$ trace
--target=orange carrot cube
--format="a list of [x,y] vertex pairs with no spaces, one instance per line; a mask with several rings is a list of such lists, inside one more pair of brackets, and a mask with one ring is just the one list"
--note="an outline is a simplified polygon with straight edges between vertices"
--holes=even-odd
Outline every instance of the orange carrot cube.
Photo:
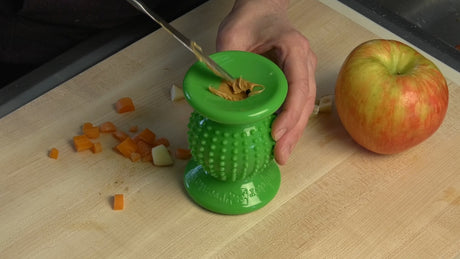
[[126,139],[116,146],[116,150],[117,150],[124,156],[130,158],[132,153],[137,151],[137,146],[132,139],[128,137]]
[[124,195],[122,194],[115,194],[113,198],[113,210],[123,210],[124,208]]
[[88,138],[93,139],[98,138],[100,136],[99,127],[92,126],[88,126],[83,128],[83,132]]
[[74,136],[73,139],[74,146],[75,148],[78,152],[90,149],[92,148],[93,144],[89,138],[85,135],[80,135],[78,136]]
[[110,132],[114,132],[116,131],[116,127],[112,122],[108,121],[103,123],[98,127],[100,128],[100,132],[104,132],[105,133]]
[[161,145],[165,145],[163,146],[169,147],[170,145],[170,144],[168,139],[163,137],[164,138],[160,138],[156,139],[153,145],[156,146]]
[[123,113],[130,112],[135,110],[135,107],[131,98],[129,97],[125,97],[120,99],[115,103],[116,112],[117,111],[119,113]]
[[137,147],[137,151],[141,156],[143,161],[149,161],[149,160],[151,157],[151,152],[152,146],[141,140],[140,140],[136,143]]
[[175,152],[175,157],[179,159],[186,160],[190,159],[192,155],[191,154],[191,150],[189,149],[177,148]]
[[112,133],[113,137],[117,139],[119,141],[123,141],[130,136],[126,133],[122,131],[118,130],[116,130],[116,131]]
[[140,154],[136,152],[132,152],[130,155],[130,158],[132,162],[136,162],[140,160],[141,159],[141,155]]
[[93,153],[98,153],[102,152],[102,147],[101,143],[97,142],[98,143],[94,143],[92,148],[91,149]]
[[50,151],[48,155],[49,157],[53,159],[57,159],[59,154],[59,153],[58,149],[57,149],[53,147]]
[[153,145],[155,141],[156,137],[155,133],[153,133],[150,129],[146,128],[141,132],[137,134],[134,138],[135,142],[141,140],[148,144]]

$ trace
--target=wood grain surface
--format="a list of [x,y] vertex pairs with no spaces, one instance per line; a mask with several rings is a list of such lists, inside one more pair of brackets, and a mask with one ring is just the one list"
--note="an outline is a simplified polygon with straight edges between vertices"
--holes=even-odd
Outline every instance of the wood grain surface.
[[[71,142],[74,135],[80,134],[83,122],[101,123],[110,120],[125,131],[135,124],[141,129],[148,127],[160,137],[169,137],[172,149],[187,146],[186,131],[191,108],[185,101],[173,102],[168,98],[171,84],[181,85],[185,72],[196,59],[164,31],[159,30],[147,36],[0,120],[0,258],[294,258],[454,258],[460,251],[460,86],[449,79],[459,75],[446,75],[450,92],[450,104],[446,118],[440,129],[429,140],[399,155],[383,156],[368,152],[353,142],[343,128],[334,112],[312,118],[287,165],[281,167],[282,181],[279,193],[266,207],[250,214],[235,216],[218,215],[200,208],[186,196],[182,179],[186,161],[177,160],[173,167],[154,167],[151,163],[131,162],[111,149],[117,142],[108,134],[98,138],[104,149],[102,153],[76,152]],[[358,44],[379,36],[323,4],[313,0],[292,0],[289,12],[292,22],[308,38],[318,57],[317,82],[319,96],[333,93],[336,76],[345,57]],[[209,52],[213,51],[218,24],[231,8],[232,1],[212,0],[173,22],[181,32],[200,43]],[[131,96],[137,108],[135,112],[117,115],[113,106],[117,98]],[[125,195],[125,210],[112,211],[111,199],[117,192]],[[58,160],[48,158],[47,154],[53,146],[61,150]]]

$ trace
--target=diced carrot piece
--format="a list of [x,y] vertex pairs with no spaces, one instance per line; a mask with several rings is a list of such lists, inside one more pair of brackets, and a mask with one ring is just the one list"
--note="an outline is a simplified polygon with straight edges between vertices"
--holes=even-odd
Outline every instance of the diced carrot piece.
[[49,157],[53,159],[57,159],[59,154],[59,153],[58,149],[57,149],[53,147],[50,151],[48,155]]
[[141,155],[139,153],[135,152],[134,152],[130,154],[130,158],[132,162],[136,162],[140,160],[141,159]]
[[132,139],[128,137],[126,139],[116,146],[116,149],[124,156],[130,158],[131,154],[132,153],[137,151],[137,146]]
[[113,210],[123,210],[124,208],[124,195],[122,194],[115,194],[113,198]]
[[147,144],[154,145],[156,137],[155,133],[153,133],[150,129],[146,128],[141,132],[136,135],[133,139],[136,142],[140,140],[141,140],[147,143]]
[[150,160],[145,158],[151,158],[151,152],[152,146],[141,140],[140,140],[136,143],[137,147],[137,154],[138,152],[141,156],[143,161],[148,161]]
[[100,135],[99,131],[99,127],[91,126],[93,125],[88,125],[83,127],[83,133],[89,138],[94,139],[99,137]]
[[89,138],[85,135],[80,135],[78,136],[74,136],[73,139],[75,149],[79,152],[82,151],[87,150],[92,148],[93,144]]
[[89,122],[87,122],[83,124],[82,129],[84,132],[85,130],[86,129],[94,126],[93,125],[93,124]]
[[138,131],[138,126],[136,125],[132,126],[131,126],[129,130],[130,132],[134,132],[133,133]]
[[130,136],[126,133],[122,131],[118,130],[116,130],[116,131],[112,133],[113,137],[120,141],[124,141],[125,139],[129,137]]
[[156,139],[153,145],[156,146],[161,145],[165,145],[163,146],[169,147],[170,145],[170,144],[168,139],[163,137],[164,138],[160,138]]
[[192,154],[191,156],[191,150],[189,149],[177,148],[175,153],[175,157],[179,159],[187,160],[191,158]]
[[146,156],[143,156],[142,159],[143,162],[153,162],[153,158],[151,154],[151,153],[150,151],[150,155]]
[[116,127],[112,122],[108,121],[103,123],[98,127],[100,128],[100,132],[104,132],[105,133],[110,132],[114,132],[116,131]]
[[98,153],[102,152],[102,147],[101,143],[97,142],[98,143],[94,143],[92,148],[91,149],[93,153]]
[[460,50],[460,43],[458,46],[457,44],[455,48],[458,50]]
[[125,97],[120,99],[115,103],[116,112],[117,111],[119,113],[123,113],[130,112],[135,110],[135,107],[131,98],[129,97]]

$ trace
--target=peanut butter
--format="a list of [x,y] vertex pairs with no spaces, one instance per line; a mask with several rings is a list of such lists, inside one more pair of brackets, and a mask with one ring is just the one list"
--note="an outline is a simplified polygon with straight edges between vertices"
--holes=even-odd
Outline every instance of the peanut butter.
[[264,86],[248,81],[241,77],[232,81],[225,81],[224,79],[217,89],[209,85],[209,91],[216,95],[231,101],[238,101],[243,100],[253,95],[261,93],[264,89]]

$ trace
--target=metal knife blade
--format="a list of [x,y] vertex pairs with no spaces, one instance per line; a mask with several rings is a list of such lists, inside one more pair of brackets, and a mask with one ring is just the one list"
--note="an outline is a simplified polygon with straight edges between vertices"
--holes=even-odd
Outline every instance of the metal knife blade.
[[126,0],[133,6],[140,11],[144,13],[156,22],[194,54],[198,60],[204,62],[215,74],[224,79],[228,81],[232,81],[235,79],[226,71],[207,55],[203,52],[202,48],[194,41],[191,40],[186,37],[158,15],[146,6],[142,1],[138,0]]

